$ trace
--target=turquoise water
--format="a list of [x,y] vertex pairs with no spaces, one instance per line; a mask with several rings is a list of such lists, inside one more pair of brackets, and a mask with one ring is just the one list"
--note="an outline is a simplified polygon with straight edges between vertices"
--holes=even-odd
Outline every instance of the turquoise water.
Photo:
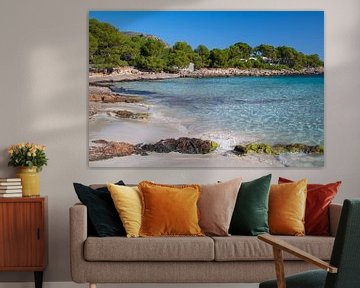
[[122,93],[143,95],[152,108],[155,118],[175,124],[191,135],[212,138],[228,146],[255,141],[272,144],[281,143],[303,143],[311,145],[324,144],[324,76],[295,76],[261,77],[204,78],[195,79],[191,78],[185,78],[154,81],[146,81],[124,82],[117,83],[117,90]]

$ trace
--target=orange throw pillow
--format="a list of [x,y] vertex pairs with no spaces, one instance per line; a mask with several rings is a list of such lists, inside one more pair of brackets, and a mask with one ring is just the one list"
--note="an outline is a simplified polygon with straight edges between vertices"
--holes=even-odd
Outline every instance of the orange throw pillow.
[[[305,233],[308,235],[329,236],[329,230],[330,225],[329,222],[329,207],[336,194],[341,183],[339,180],[338,182],[326,184],[307,184],[307,198],[306,202],[305,223]],[[285,178],[279,177],[278,184],[286,183],[292,183],[293,181]]]
[[143,206],[142,215],[142,222],[139,236],[204,236],[198,223],[199,221],[197,204],[200,194],[200,189],[199,185],[191,185],[177,186],[156,184],[148,181],[142,181],[138,186],[141,193]]
[[306,200],[307,191],[306,189],[308,180],[304,179],[297,182],[282,184],[275,184],[271,185],[269,197],[269,228],[271,234],[289,235],[302,236],[305,234],[304,220],[305,216]]

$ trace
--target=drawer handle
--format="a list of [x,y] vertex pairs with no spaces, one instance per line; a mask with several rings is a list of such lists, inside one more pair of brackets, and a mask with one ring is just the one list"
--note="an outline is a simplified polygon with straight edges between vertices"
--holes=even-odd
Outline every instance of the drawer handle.
[[38,227],[37,232],[37,240],[40,240],[40,230]]

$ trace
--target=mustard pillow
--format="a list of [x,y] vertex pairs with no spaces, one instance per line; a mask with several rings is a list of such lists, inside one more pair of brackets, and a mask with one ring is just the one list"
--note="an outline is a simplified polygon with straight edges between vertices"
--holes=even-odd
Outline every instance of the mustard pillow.
[[199,220],[198,213],[197,204],[200,194],[200,189],[199,185],[186,185],[182,186],[162,185],[144,181],[137,186],[141,192],[143,212],[142,213],[142,222],[140,232],[140,236],[190,236],[188,235],[202,236],[203,234],[198,224]]
[[107,187],[111,194],[113,201],[124,227],[126,231],[127,237],[139,237],[139,232],[141,225],[141,213],[142,209],[141,198],[140,193],[138,188],[136,187],[121,186],[112,184],[108,184]]
[[282,184],[275,184],[271,185],[269,197],[269,225],[270,233],[273,234],[289,235],[302,236],[305,234],[305,230],[304,223],[306,203],[307,191],[307,179],[303,179],[297,182]]

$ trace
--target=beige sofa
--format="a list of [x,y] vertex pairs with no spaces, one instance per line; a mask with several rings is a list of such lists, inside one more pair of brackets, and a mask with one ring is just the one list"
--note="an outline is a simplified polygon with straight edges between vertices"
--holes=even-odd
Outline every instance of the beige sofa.
[[[70,227],[71,273],[73,281],[80,283],[90,283],[91,288],[96,287],[96,283],[251,283],[255,283],[274,278],[275,273],[271,246],[266,244],[251,236],[209,237],[164,237],[142,238],[110,237],[87,237],[87,207],[81,204],[77,204],[70,208]],[[333,243],[342,206],[337,204],[332,204],[330,208],[331,237],[307,236],[302,237],[286,236],[279,236],[285,240],[326,261],[330,259]],[[284,254],[286,274],[294,273],[315,268],[304,262],[299,261],[290,255]]]

